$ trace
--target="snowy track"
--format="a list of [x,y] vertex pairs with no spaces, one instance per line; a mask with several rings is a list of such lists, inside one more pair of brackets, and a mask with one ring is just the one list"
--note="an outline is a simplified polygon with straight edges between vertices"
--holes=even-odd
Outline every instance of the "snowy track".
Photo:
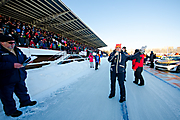
[[[116,95],[113,99],[108,99],[109,89],[109,63],[103,58],[102,64],[98,70],[90,69],[88,62],[83,62],[74,64],[70,64],[66,66],[65,72],[60,71],[60,67],[56,72],[50,71],[53,76],[51,80],[53,84],[49,84],[46,79],[50,79],[44,75],[43,80],[40,79],[47,71],[53,67],[51,66],[41,69],[35,72],[31,71],[28,72],[29,76],[27,80],[27,84],[31,94],[32,98],[38,100],[39,104],[33,107],[29,107],[21,109],[24,114],[16,119],[33,120],[97,120],[176,120],[180,119],[180,91],[175,88],[144,71],[143,75],[145,79],[145,86],[140,87],[132,83],[133,79],[133,72],[131,69],[131,62],[128,63],[127,71],[127,75],[126,90],[127,101],[123,103],[119,103],[119,88],[117,84]],[[33,83],[39,83],[41,82],[44,81],[43,86],[46,82],[51,87],[41,88],[39,91],[38,86],[33,85]],[[13,119],[4,115],[2,111],[0,113],[0,120],[8,120]],[[54,80],[56,76],[60,72],[66,76],[59,77],[57,80]],[[37,78],[36,81],[30,82],[33,78],[34,74]],[[78,69],[78,71],[74,71],[75,74],[69,69]],[[36,75],[41,74],[40,77]],[[64,80],[62,82],[61,78]],[[64,73],[68,72],[68,74]]]

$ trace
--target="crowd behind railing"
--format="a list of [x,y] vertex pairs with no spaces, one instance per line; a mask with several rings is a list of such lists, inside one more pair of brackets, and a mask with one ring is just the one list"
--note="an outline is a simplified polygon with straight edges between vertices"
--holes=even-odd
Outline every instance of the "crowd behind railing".
[[5,35],[9,35],[15,38],[16,44],[16,46],[23,47],[30,47],[35,48],[48,49],[66,51],[70,54],[74,53],[78,53],[82,51],[86,51],[87,49],[93,51],[97,51],[99,50],[91,46],[88,46],[84,44],[70,39],[66,37],[64,37],[59,34],[55,33],[51,31],[42,30],[42,29],[33,26],[33,25],[13,19],[10,17],[0,15],[0,33]]

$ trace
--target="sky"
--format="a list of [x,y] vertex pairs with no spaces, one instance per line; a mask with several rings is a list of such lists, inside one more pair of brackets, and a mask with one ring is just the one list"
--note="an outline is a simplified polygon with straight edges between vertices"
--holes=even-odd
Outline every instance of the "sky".
[[139,48],[144,45],[147,45],[147,48],[161,48],[169,46],[173,46],[175,48],[180,46],[180,0],[112,0],[114,1],[108,0],[62,0],[63,3],[77,16],[100,38],[106,43],[107,47],[103,48],[108,50],[110,49],[114,49],[116,44],[120,43],[124,46],[130,49],[130,48],[134,49]]

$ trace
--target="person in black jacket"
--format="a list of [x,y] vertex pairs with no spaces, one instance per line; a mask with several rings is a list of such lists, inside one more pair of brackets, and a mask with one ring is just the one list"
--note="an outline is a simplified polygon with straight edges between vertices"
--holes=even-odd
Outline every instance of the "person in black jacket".
[[115,50],[112,52],[108,58],[108,61],[111,62],[110,74],[111,84],[111,88],[109,98],[111,98],[115,96],[115,89],[116,81],[116,77],[118,77],[118,80],[120,88],[120,98],[119,102],[121,103],[125,101],[126,101],[125,91],[124,80],[125,65],[127,60],[132,60],[136,58],[140,57],[140,56],[144,51],[146,47],[142,47],[140,51],[142,52],[139,52],[134,55],[128,55],[121,51],[121,44],[116,44]]
[[27,88],[25,82],[25,80],[27,76],[27,72],[25,71],[25,67],[21,64],[27,59],[26,55],[24,55],[22,51],[16,47],[15,46],[15,42],[14,38],[5,35],[1,35],[0,38],[0,98],[3,105],[3,107],[4,111],[7,116],[17,117],[21,115],[22,113],[21,111],[17,110],[15,101],[13,98],[13,94],[14,92],[19,99],[20,105],[20,107],[31,106],[35,105],[38,102],[34,101],[31,101],[30,98],[29,94],[27,94]]
[[[122,49],[122,52],[124,52],[124,54],[128,55],[125,45]],[[125,62],[125,68],[124,77],[124,81],[126,81],[126,66],[127,66]],[[128,61],[127,59],[126,63]]]
[[151,61],[150,68],[154,68],[154,60],[156,57],[154,53],[152,52],[154,51],[151,51],[150,58],[150,63]]

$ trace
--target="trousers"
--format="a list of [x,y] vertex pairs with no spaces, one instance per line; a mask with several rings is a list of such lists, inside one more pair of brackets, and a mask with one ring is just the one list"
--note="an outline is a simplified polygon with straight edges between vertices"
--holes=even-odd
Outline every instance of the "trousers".
[[140,84],[144,85],[142,84],[144,84],[144,80],[142,74],[141,74],[143,70],[143,67],[138,67],[134,73],[135,77],[135,82],[138,83],[140,78]]
[[124,77],[124,72],[120,73],[116,73],[111,71],[110,76],[111,74],[111,89],[110,93],[113,97],[115,95],[116,85],[116,76],[118,79],[119,86],[120,88],[120,95],[121,99],[123,97],[125,97],[125,92]]
[[31,102],[30,99],[29,93],[28,95],[27,93],[27,89],[24,81],[20,81],[20,82],[13,84],[9,84],[11,85],[4,86],[0,88],[0,98],[3,105],[3,108],[6,115],[9,115],[13,113],[17,110],[15,101],[13,97],[13,94],[14,92],[19,99],[20,104],[25,105]]
[[95,62],[95,70],[99,69],[98,68],[98,62]]

